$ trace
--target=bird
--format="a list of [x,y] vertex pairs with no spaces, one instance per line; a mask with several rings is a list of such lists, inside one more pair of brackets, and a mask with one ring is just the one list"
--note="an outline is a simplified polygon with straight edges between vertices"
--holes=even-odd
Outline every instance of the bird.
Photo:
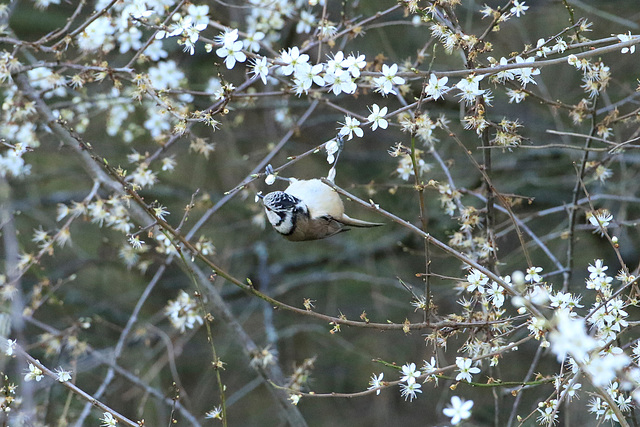
[[351,227],[377,227],[385,224],[369,222],[349,217],[344,212],[344,204],[336,191],[319,179],[301,180],[293,178],[289,178],[290,185],[283,191],[274,191],[265,195],[262,200],[267,217],[273,228],[285,238],[291,241],[306,241],[323,239],[347,230]]

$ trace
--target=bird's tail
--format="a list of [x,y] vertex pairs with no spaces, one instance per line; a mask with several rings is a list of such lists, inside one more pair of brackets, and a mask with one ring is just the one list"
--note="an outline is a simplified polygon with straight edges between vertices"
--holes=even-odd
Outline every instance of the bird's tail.
[[361,227],[373,227],[385,225],[382,223],[375,223],[362,220],[356,219],[350,217],[345,214],[343,214],[341,219],[340,222],[348,226]]

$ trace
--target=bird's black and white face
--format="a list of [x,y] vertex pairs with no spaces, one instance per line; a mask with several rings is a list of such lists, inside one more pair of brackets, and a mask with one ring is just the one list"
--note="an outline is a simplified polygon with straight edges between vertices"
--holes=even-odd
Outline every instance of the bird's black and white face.
[[308,211],[306,206],[300,199],[282,191],[277,191],[266,194],[262,200],[268,220],[272,225],[276,231],[286,236],[292,234],[295,230],[298,215],[308,215]]

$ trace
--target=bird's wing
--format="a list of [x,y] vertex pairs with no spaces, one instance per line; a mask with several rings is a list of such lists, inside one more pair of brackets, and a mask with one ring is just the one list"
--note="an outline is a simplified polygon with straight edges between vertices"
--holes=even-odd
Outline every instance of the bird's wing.
[[305,217],[300,218],[297,226],[292,233],[288,235],[284,235],[285,238],[291,241],[301,241],[316,240],[326,238],[347,230],[342,223],[330,216],[324,216],[312,219]]

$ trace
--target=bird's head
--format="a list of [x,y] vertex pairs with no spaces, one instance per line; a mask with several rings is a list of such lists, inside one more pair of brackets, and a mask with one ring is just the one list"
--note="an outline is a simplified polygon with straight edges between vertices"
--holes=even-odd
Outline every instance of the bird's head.
[[305,204],[298,198],[283,191],[275,191],[265,195],[262,199],[266,214],[269,221],[276,231],[284,235],[290,235],[295,229],[298,215],[308,215],[308,210]]

